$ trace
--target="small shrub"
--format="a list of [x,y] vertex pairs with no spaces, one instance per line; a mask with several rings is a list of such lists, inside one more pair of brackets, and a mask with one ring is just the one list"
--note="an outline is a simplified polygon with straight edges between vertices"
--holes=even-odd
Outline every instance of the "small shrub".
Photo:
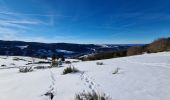
[[16,65],[13,63],[9,64],[12,65]]
[[92,92],[87,92],[89,93],[84,93],[76,94],[75,99],[76,100],[110,100],[112,99],[104,94],[101,95],[96,93],[97,92],[90,93]]
[[35,64],[50,64],[52,62],[40,61],[38,62],[33,63]]
[[25,65],[30,65],[34,63],[28,63]]
[[52,61],[51,66],[52,67],[58,67],[59,65],[58,61]]
[[21,58],[15,57],[12,59],[15,61],[23,60],[21,61],[26,61],[26,60]]
[[104,65],[103,62],[96,62],[96,65]]
[[80,71],[74,67],[70,67],[72,66],[65,68],[63,72],[63,75],[70,73],[75,73]]
[[72,63],[76,63],[80,61],[72,61]]
[[71,64],[71,62],[69,61],[65,61],[65,64]]
[[24,73],[33,71],[33,68],[29,66],[22,66],[24,67],[19,67],[19,72],[20,72]]
[[119,72],[120,68],[116,68],[112,73],[113,74],[117,74]]
[[13,58],[14,61],[18,61],[20,59],[16,57]]
[[34,67],[34,69],[44,69],[51,68],[51,66],[38,66]]
[[51,60],[56,60],[57,58],[56,54],[53,54],[51,58],[53,59]]
[[3,64],[2,66],[1,64],[1,67],[5,67],[7,66]]

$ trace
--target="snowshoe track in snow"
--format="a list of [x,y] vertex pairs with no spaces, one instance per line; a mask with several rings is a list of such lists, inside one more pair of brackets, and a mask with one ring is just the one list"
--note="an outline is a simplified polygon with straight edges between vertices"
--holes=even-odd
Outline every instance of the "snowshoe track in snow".
[[57,80],[55,80],[53,72],[50,70],[50,78],[52,83],[49,87],[49,89],[43,96],[43,100],[53,100],[55,93],[56,95],[55,86],[55,81]]
[[[93,79],[83,72],[82,72],[80,77],[81,77],[82,82],[83,80],[84,85],[88,87],[92,93],[93,92],[99,93],[100,91],[100,85],[94,82]],[[84,91],[85,91],[85,90],[84,89]]]
[[103,94],[109,97],[111,96],[107,93],[108,94],[103,93],[106,92],[102,90],[100,86],[101,86],[101,85],[95,82],[93,78],[88,75],[84,72],[82,72],[80,77],[81,77],[82,82],[83,80],[84,85],[88,87],[90,90],[90,91],[83,90],[84,93],[89,92],[93,93],[97,93],[98,95],[102,95]]

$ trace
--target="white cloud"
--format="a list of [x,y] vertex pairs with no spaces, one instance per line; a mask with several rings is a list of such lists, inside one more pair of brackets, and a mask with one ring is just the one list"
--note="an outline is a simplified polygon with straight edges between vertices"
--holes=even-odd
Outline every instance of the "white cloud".
[[0,11],[0,14],[10,15],[21,16],[33,16],[31,17],[35,16],[39,16],[52,17],[50,16],[58,17],[56,16],[61,17],[73,17],[71,16],[64,15],[58,14],[35,14],[27,13],[23,13],[9,12],[4,12]]
[[[37,42],[45,42],[50,43],[61,42],[65,41],[66,42],[72,41],[73,43],[75,38],[70,36],[61,36],[51,37],[51,38],[35,35],[37,36],[32,36],[32,34],[38,32],[36,31],[40,30],[34,27],[48,26],[54,26],[55,22],[55,18],[60,18],[71,17],[73,16],[68,16],[57,14],[40,14],[34,13],[36,14],[26,13],[19,13],[8,7],[8,5],[2,0],[0,0],[0,36],[1,34],[0,40],[18,40],[22,41]],[[31,36],[29,36],[29,32],[31,32]],[[1,6],[3,5],[4,7]]]
[[36,21],[26,20],[0,20],[0,22],[5,23],[9,23],[13,24],[11,23],[16,24],[40,24],[41,22],[40,21]]
[[[44,41],[45,39],[38,38],[34,39],[29,39],[24,37],[24,35],[26,31],[29,32],[28,30],[34,31],[32,30],[34,30],[34,26],[43,25],[48,25],[48,23],[41,20],[33,17],[29,17],[24,15],[22,15],[15,13],[9,13],[11,12],[5,13],[1,13],[0,11],[0,35],[1,35],[0,39],[5,40],[25,40],[23,41],[31,40]],[[49,22],[50,25],[54,23],[52,19],[50,19]],[[34,37],[29,37],[32,38]],[[47,19],[49,19],[48,17]]]
[[[54,15],[46,14],[48,15],[34,14],[24,14],[9,12],[0,12],[0,35],[1,35],[0,39],[3,40],[18,40],[22,41],[37,42],[53,43],[58,42],[64,42],[62,41],[70,42],[67,40],[73,40],[73,37],[61,36],[53,37],[49,38],[40,36],[27,36],[30,34],[25,34],[29,32],[28,30],[31,30],[31,32],[36,31],[34,27],[34,26],[43,25],[48,25],[53,26],[54,24],[54,17],[57,16],[61,16],[59,15]],[[45,18],[47,19],[46,22],[39,19],[36,18],[38,17],[31,17],[34,16],[46,16]],[[32,32],[31,34],[33,34]]]

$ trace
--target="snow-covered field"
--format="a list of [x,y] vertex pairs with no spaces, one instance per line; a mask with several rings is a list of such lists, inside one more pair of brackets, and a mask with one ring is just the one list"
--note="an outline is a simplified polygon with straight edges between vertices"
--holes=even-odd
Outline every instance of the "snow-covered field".
[[[1,66],[0,73],[0,100],[51,100],[48,98],[50,97],[43,95],[49,91],[55,94],[53,100],[74,100],[75,94],[86,91],[90,92],[94,91],[100,94],[104,93],[112,98],[112,100],[170,100],[170,52],[161,52],[163,53],[146,54],[135,56],[120,58],[111,59],[98,61],[79,62],[71,64],[82,72],[62,75],[63,70],[70,65],[62,65],[64,66],[59,68],[41,69],[37,69],[32,72],[24,73],[19,73],[18,68],[14,68],[19,66],[23,66],[28,63],[28,61],[32,62],[32,58],[26,57],[18,57],[26,60],[13,61],[13,57],[9,57],[1,56],[0,59],[0,65],[7,65],[5,66]],[[105,65],[96,65],[96,62],[103,62]],[[114,74],[112,73],[119,68],[118,73]],[[35,59],[35,61],[41,61],[41,59]]]

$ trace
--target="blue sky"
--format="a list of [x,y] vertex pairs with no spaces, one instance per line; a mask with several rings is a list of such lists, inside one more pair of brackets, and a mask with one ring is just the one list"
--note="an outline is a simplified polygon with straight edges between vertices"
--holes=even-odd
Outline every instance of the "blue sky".
[[53,43],[57,42],[78,43],[84,43],[107,44],[118,44],[141,43],[148,43],[158,38],[163,37],[170,37],[170,0],[0,0],[0,40],[18,40],[27,41],[42,42]]

